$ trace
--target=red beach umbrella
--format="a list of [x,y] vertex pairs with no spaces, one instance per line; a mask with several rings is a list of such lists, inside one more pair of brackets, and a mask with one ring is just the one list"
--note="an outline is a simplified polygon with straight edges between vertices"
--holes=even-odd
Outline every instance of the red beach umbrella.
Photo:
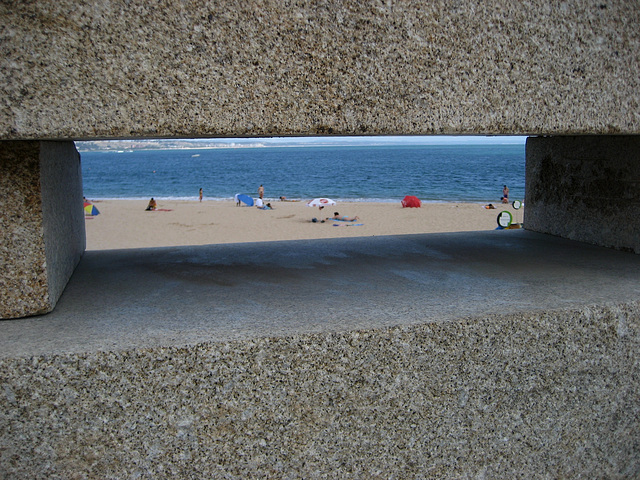
[[414,196],[405,196],[401,203],[402,203],[403,208],[420,208],[421,206],[421,200]]

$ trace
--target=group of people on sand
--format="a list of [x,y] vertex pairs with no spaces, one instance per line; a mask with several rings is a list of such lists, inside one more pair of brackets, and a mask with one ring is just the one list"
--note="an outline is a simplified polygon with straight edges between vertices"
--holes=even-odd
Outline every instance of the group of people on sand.
[[271,203],[266,203],[265,205],[264,198],[264,188],[261,184],[258,189],[258,197],[252,204],[250,201],[251,198],[246,195],[242,194],[236,194],[235,197],[236,206],[241,206],[241,202],[244,201],[250,205],[255,205],[259,209],[265,210],[269,210],[273,209]]
[[[255,203],[257,208],[263,210],[272,210],[273,206],[269,202],[265,204],[263,199],[264,197],[264,188],[262,184],[258,188],[258,198]],[[328,217],[321,221],[322,224],[326,221],[335,221],[354,222],[360,219],[358,216],[351,217],[345,216],[341,216],[338,212],[334,212],[333,217]],[[148,211],[152,211],[157,210],[157,201],[152,197],[149,202],[145,210]],[[202,202],[203,196],[203,189],[199,188],[199,201]],[[282,196],[280,198],[281,201],[287,201],[286,197]],[[315,217],[312,221],[316,222],[318,221]],[[324,209],[321,205],[320,210]],[[238,199],[238,204],[240,203]]]
[[273,208],[269,202],[265,204],[263,200],[264,194],[264,188],[262,184],[261,184],[258,189],[258,194],[259,198],[256,201],[256,206],[258,209],[265,210],[272,210]]
[[[264,204],[263,200],[264,194],[264,189],[263,185],[259,185],[258,191],[259,199],[257,199],[256,204],[257,208],[265,210],[269,210],[273,209],[270,203]],[[152,196],[147,206],[146,211],[152,211],[157,210],[157,203]],[[202,202],[203,198],[203,188],[199,188],[199,202]],[[237,205],[241,204],[239,200],[237,200]]]
[[[256,199],[256,208],[264,210],[273,210],[271,203],[264,203],[263,199],[264,195],[264,188],[262,184],[258,187],[258,199]],[[327,221],[336,221],[353,222],[359,220],[358,216],[351,217],[345,216],[341,216],[338,212],[334,212],[333,217],[327,217],[323,220],[319,220],[321,224]],[[509,188],[504,184],[501,200],[503,204],[509,204]],[[157,209],[157,203],[152,196],[145,211],[152,211]],[[199,201],[202,202],[203,196],[203,189],[199,188]],[[490,209],[495,209],[495,205],[489,204],[484,207]],[[282,196],[280,198],[281,201],[287,201],[286,197]],[[311,221],[315,223],[318,222],[318,219],[314,217]],[[320,209],[321,211],[324,207],[322,205]],[[239,205],[240,201],[238,199],[237,204]]]
[[[503,204],[508,204],[509,202],[509,189],[507,185],[505,185],[504,184],[502,193],[501,202]],[[485,209],[495,209],[494,205],[490,203],[490,204],[484,206]]]
[[264,203],[262,198],[257,198],[255,204],[257,205],[255,205],[258,209],[267,210],[272,210],[273,208],[271,205],[271,203]]

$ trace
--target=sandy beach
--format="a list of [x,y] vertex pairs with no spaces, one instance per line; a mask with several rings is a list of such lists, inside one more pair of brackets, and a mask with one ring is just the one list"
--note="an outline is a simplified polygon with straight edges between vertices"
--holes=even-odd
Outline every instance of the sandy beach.
[[[345,202],[322,209],[306,206],[305,201],[295,202],[270,201],[274,210],[261,210],[254,207],[238,206],[232,201],[186,201],[158,200],[158,211],[145,211],[148,202],[144,200],[105,200],[93,202],[101,213],[95,217],[86,217],[87,250],[97,250],[270,241],[346,237],[358,237],[462,231],[494,230],[497,226],[497,215],[504,210],[511,212],[514,223],[523,223],[524,207],[516,211],[511,205],[493,203],[496,209],[485,209],[482,204],[468,203],[423,203],[422,208],[402,208],[400,202],[392,203]],[[337,211],[342,215],[360,218],[355,222],[319,221],[333,215]],[[318,222],[311,222],[314,217]]]

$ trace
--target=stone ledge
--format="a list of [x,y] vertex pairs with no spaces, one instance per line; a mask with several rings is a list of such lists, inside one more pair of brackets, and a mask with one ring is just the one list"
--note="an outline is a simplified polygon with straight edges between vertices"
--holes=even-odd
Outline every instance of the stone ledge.
[[254,243],[86,252],[54,311],[45,316],[0,322],[0,357],[183,345],[211,341],[247,340],[267,336],[380,328],[401,324],[410,325],[498,313],[514,313],[582,306],[586,304],[624,303],[639,298],[640,256],[522,230],[513,230]]
[[1,460],[5,478],[110,478],[141,477],[278,478],[431,478],[476,477],[499,478],[634,477],[640,473],[640,452],[635,438],[640,426],[639,362],[640,301],[625,304],[510,315],[496,315],[362,331],[314,334],[112,352],[52,355],[0,360],[3,387],[0,392]]
[[640,473],[637,433],[640,428],[640,363],[639,256],[521,230],[483,232],[95,252],[87,252],[54,312],[42,317],[0,322],[0,464],[5,478],[251,477],[344,478],[550,477],[631,478]]

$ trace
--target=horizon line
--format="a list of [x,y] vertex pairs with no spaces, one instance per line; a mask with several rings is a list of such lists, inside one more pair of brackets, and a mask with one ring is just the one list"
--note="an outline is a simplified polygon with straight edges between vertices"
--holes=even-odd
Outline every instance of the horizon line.
[[328,136],[306,137],[295,136],[253,137],[174,138],[140,139],[120,139],[76,141],[76,145],[80,150],[83,146],[96,145],[121,145],[124,149],[128,145],[132,149],[136,143],[150,145],[168,143],[181,143],[197,145],[205,144],[220,148],[248,147],[299,146],[366,146],[437,145],[524,145],[527,136],[497,135],[409,135],[405,136],[395,135],[388,136]]

